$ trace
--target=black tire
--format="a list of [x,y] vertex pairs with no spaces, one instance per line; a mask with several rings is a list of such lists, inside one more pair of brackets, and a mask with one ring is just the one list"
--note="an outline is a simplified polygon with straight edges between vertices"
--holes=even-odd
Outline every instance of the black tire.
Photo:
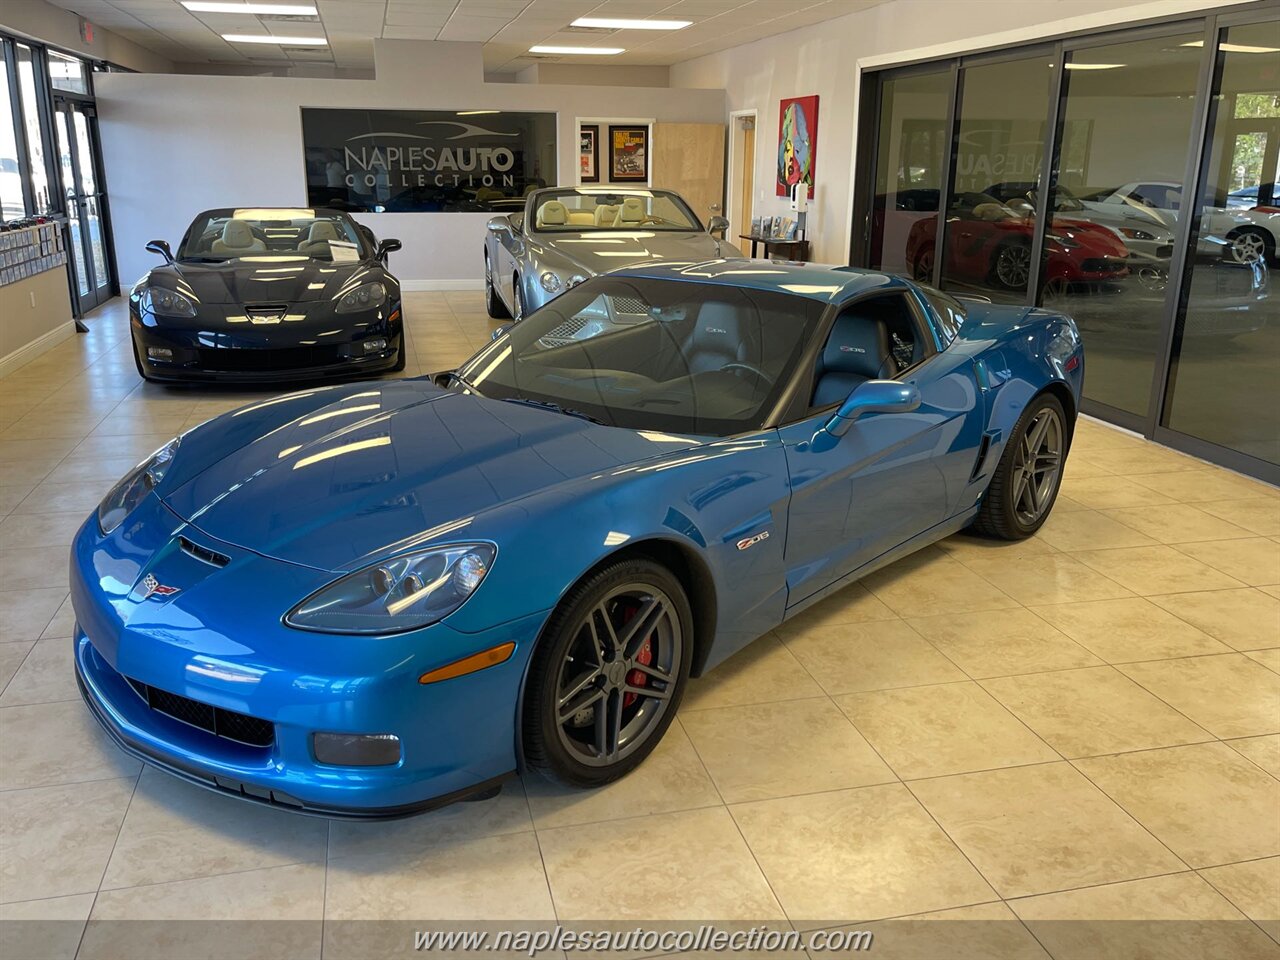
[[402,335],[396,363],[390,370],[390,372],[402,372],[406,369],[407,361],[407,346]]
[[131,340],[132,351],[136,369],[140,377],[146,382],[155,382],[154,379],[147,374],[142,363],[140,355],[136,341]]
[[[1032,399],[1014,427],[982,502],[979,512],[969,529],[981,535],[1012,541],[1024,539],[1034,534],[1043,524],[1050,514],[1058,493],[1070,445],[1071,429],[1060,401],[1050,393],[1043,393]],[[1045,493],[1033,517],[1025,507],[1025,486],[1020,489],[1020,480],[1026,456],[1028,433],[1045,415],[1055,417],[1060,432],[1058,457],[1052,483]],[[1033,475],[1026,481],[1027,485],[1036,485],[1036,479]],[[1033,456],[1033,463],[1040,463],[1039,456]]]
[[485,298],[487,314],[491,319],[504,320],[510,319],[510,312],[502,301],[493,285],[488,250],[485,254]]
[[[684,589],[670,570],[648,559],[638,558],[611,562],[573,587],[552,615],[534,653],[522,706],[523,745],[527,764],[555,782],[582,788],[598,787],[625,776],[649,755],[664,735],[679,707],[691,664],[694,638],[692,612]],[[650,591],[661,612],[651,631],[642,625],[633,631],[636,643],[643,642],[643,651],[657,650],[652,663],[658,664],[663,644],[667,644],[669,681],[652,682],[653,671],[644,676],[651,695],[642,697],[609,688],[606,661],[601,657],[598,668],[577,655],[604,631],[597,630],[599,612],[629,600],[626,590]],[[598,735],[597,721],[611,722],[604,709],[617,714],[619,732],[641,719],[641,710],[651,708],[644,725],[632,732],[630,745],[621,746],[621,733],[613,740],[619,757],[586,757],[590,746],[584,740]],[[588,701],[561,721],[562,677],[566,670],[581,669],[571,684],[580,700],[598,690],[604,690],[594,705]],[[621,658],[624,682],[630,683],[636,674],[634,659]],[[651,619],[643,607],[631,614]],[[572,739],[577,731],[585,738],[581,744]],[[589,719],[577,722],[589,705]]]
[[1030,243],[1023,240],[1013,240],[1002,243],[993,254],[988,279],[1003,289],[1016,290],[1026,290],[1033,267],[1030,261]]
[[513,296],[515,303],[515,308],[511,315],[513,322],[518,322],[524,319],[526,315],[524,300],[521,288],[519,274],[513,275]]

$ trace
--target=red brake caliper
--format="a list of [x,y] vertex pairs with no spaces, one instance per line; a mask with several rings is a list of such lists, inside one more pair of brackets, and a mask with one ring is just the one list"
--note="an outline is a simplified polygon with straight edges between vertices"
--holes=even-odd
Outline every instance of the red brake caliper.
[[[646,666],[651,665],[653,659],[652,638],[647,636],[635,658],[636,662]],[[626,678],[627,685],[635,687],[646,687],[648,676],[643,670],[633,669]],[[637,698],[637,694],[629,693],[624,695],[623,704],[624,708],[632,705]],[[630,621],[637,611],[638,607],[633,606],[624,613],[624,624]]]

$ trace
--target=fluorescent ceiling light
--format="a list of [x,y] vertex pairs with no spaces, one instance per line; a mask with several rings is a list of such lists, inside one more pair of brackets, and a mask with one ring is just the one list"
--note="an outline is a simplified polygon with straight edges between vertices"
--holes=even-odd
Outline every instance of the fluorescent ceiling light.
[[572,21],[571,26],[589,28],[655,30],[679,30],[691,25],[692,21],[682,20],[662,20],[615,18],[581,17]]
[[265,34],[261,35],[223,34],[222,38],[227,41],[237,43],[275,44],[293,46],[327,46],[327,40],[323,38],[313,37],[280,36]]
[[[1219,49],[1226,52],[1246,53],[1255,54],[1280,53],[1280,48],[1223,42],[1219,44]],[[1199,48],[1203,47],[1203,40],[1199,40],[1181,44],[1182,47],[1190,47]]]
[[543,45],[535,45],[529,48],[529,52],[540,54],[585,55],[615,55],[625,52],[625,48]]
[[1066,69],[1077,70],[1106,70],[1125,67],[1127,64],[1111,63],[1066,63]]
[[467,116],[482,115],[497,114],[501,112],[497,110],[469,110],[465,111],[457,111],[456,116]]
[[266,15],[318,16],[317,8],[311,4],[212,2],[205,2],[205,0],[182,0],[182,5],[191,12]]

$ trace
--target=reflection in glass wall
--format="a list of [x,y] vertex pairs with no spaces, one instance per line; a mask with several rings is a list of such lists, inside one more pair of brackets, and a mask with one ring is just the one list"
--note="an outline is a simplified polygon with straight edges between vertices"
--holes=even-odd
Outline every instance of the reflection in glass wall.
[[1198,236],[1185,307],[1176,333],[1164,422],[1171,429],[1280,465],[1280,293],[1273,289],[1280,235],[1280,197],[1276,196],[1277,158],[1280,147],[1280,72],[1276,65],[1280,42],[1280,21],[1231,27],[1219,47],[1211,130],[1201,191],[1196,203]]
[[[1051,199],[1055,227],[1046,239],[1042,288],[1044,305],[1070,313],[1080,326],[1088,360],[1085,388],[1087,398],[1142,416],[1148,409],[1181,200],[1201,53],[1195,44],[1200,32],[1071,52],[1067,61],[1056,186]],[[1105,244],[1112,248],[1100,257],[1079,254]]]
[[26,136],[32,188],[34,199],[34,213],[43,214],[52,209],[52,200],[45,166],[44,143],[39,120],[40,114],[37,100],[36,55],[31,48],[23,44],[17,44],[17,77]]
[[[1035,226],[1034,208],[1027,194],[1034,191],[1042,160],[1052,65],[1048,55],[967,68],[961,74],[962,87],[955,158],[947,204],[943,250],[942,287],[947,290],[979,293],[999,302],[1024,302],[1031,271],[1031,247]],[[936,225],[935,219],[916,224],[909,249],[916,262],[931,255]]]
[[936,218],[941,187],[942,167],[946,140],[947,103],[952,83],[949,69],[923,75],[895,77],[884,80],[881,87],[881,108],[877,141],[876,188],[873,204],[869,266],[886,272],[909,275],[931,282],[933,264],[932,251],[912,264],[907,257],[908,240],[918,221]]
[[16,119],[12,106],[4,48],[0,46],[0,220],[8,220],[23,217],[25,208],[16,136]]

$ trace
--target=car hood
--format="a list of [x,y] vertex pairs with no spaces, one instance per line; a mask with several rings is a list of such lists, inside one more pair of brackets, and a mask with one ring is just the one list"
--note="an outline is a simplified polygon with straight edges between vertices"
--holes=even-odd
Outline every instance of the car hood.
[[370,279],[383,279],[382,269],[365,262],[340,263],[285,255],[263,255],[258,257],[206,263],[186,261],[152,269],[149,280],[151,285],[166,287],[185,293],[190,292],[201,304],[292,303],[333,300],[348,285],[361,279],[360,275],[371,273]]
[[592,275],[649,262],[672,260],[681,261],[698,261],[738,255],[735,247],[701,231],[676,232],[603,230],[553,236],[543,240],[544,245]]
[[597,425],[582,419],[519,404],[438,390],[428,380],[359,384],[359,389],[326,394],[324,402],[299,409],[284,401],[285,418],[254,422],[252,439],[246,439],[234,413],[206,425],[184,440],[174,466],[191,457],[202,466],[163,498],[173,511],[212,537],[277,559],[327,570],[351,570],[422,541],[465,538],[470,521],[483,511],[574,479],[698,444],[698,440]]

